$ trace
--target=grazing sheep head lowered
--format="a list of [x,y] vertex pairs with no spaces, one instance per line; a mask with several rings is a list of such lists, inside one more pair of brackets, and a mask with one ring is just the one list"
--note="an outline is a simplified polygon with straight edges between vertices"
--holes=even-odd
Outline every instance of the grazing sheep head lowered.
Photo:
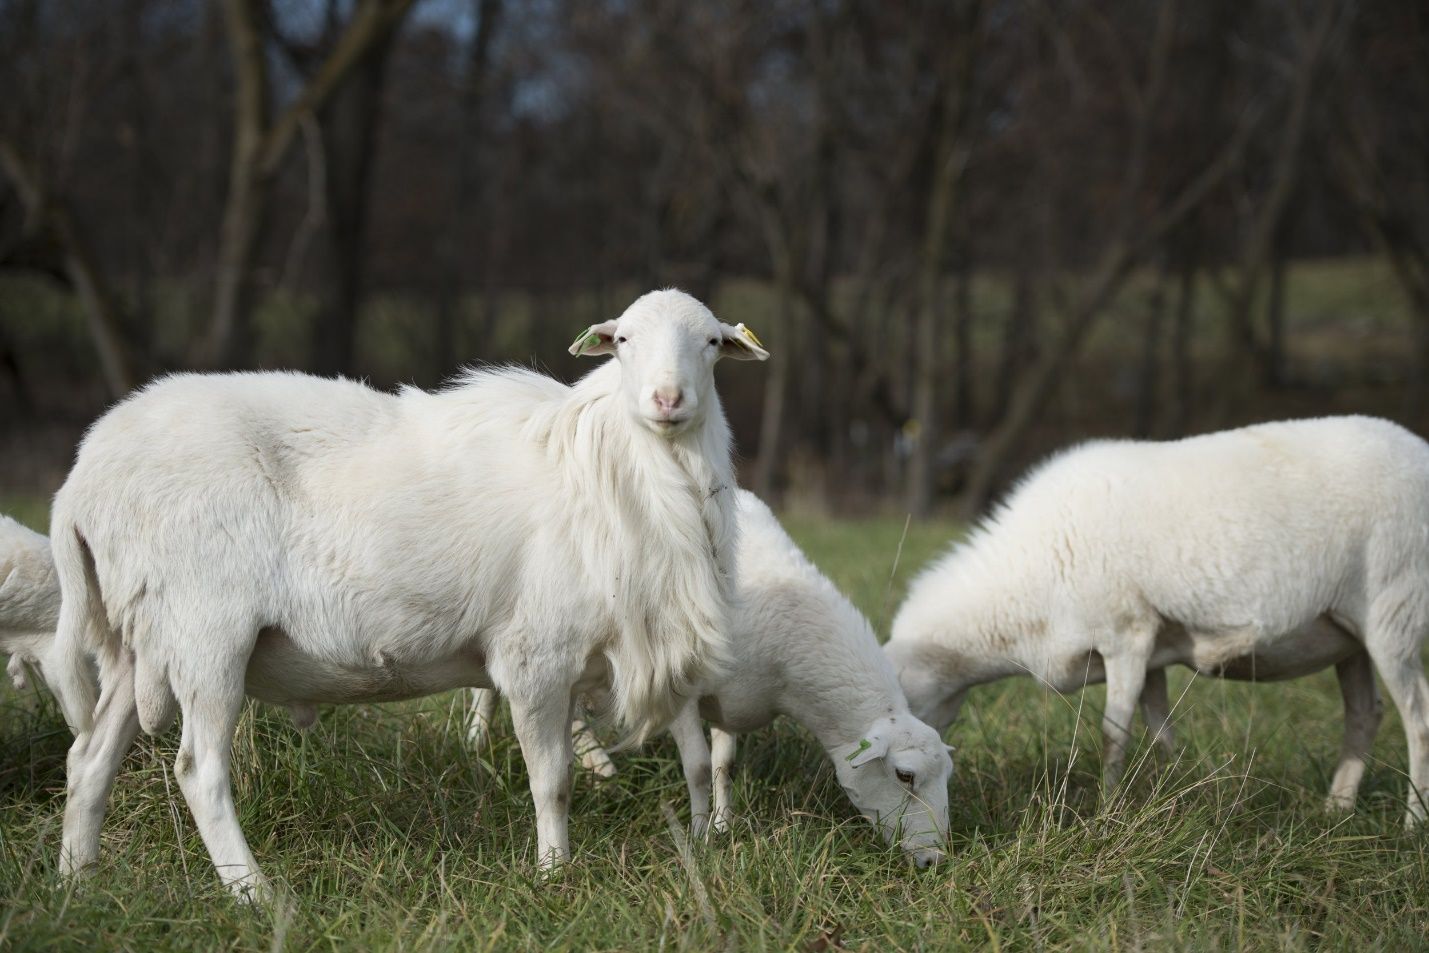
[[857,808],[878,827],[887,842],[901,847],[921,869],[945,859],[942,847],[947,837],[948,785],[953,769],[949,748],[934,729],[906,714],[878,719],[861,740],[832,752],[839,782]]
[[632,303],[619,318],[590,326],[570,347],[570,353],[581,357],[613,354],[621,366],[621,385],[632,413],[641,424],[660,435],[673,436],[698,425],[715,399],[712,367],[721,356],[744,360],[766,360],[769,355],[750,331],[720,322],[700,301],[680,291],[665,290],[647,293]]

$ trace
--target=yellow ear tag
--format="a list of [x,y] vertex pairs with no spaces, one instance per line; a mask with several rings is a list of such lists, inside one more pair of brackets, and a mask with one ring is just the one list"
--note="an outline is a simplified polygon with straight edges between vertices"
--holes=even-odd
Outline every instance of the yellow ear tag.
[[736,329],[758,347],[765,348],[757,335],[749,328],[741,322],[736,325]]

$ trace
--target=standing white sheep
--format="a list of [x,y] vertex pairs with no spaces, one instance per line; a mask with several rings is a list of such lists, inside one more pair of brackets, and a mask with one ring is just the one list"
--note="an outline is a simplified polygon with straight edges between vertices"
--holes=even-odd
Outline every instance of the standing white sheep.
[[47,538],[8,517],[0,515],[0,652],[9,656],[7,671],[17,688],[25,688],[25,664],[33,666],[47,679],[47,656],[51,649],[60,609],[60,590]]
[[[103,812],[119,761],[140,728],[157,732],[179,707],[184,718],[175,774],[222,881],[241,896],[263,890],[263,879],[238,823],[229,782],[230,745],[245,693],[308,714],[315,704],[396,700],[464,686],[495,685],[510,698],[537,814],[538,861],[544,868],[567,858],[571,705],[579,691],[609,684],[617,717],[639,739],[673,718],[680,694],[725,663],[734,520],[728,428],[713,384],[713,364],[722,356],[765,359],[766,351],[687,295],[667,290],[640,297],[619,319],[593,326],[572,345],[572,353],[616,356],[571,387],[523,369],[480,370],[442,392],[379,393],[357,383],[288,374],[180,375],[163,380],[114,408],[91,428],[54,506],[51,538],[63,595],[57,642],[59,694],[77,736],[70,754],[61,866],[72,873],[97,858]],[[95,708],[82,703],[84,655],[99,659],[101,695]]]
[[1419,651],[1429,625],[1429,445],[1397,425],[1374,418],[1344,417],[1265,424],[1167,443],[1096,442],[1059,454],[1029,475],[971,537],[918,576],[897,616],[887,648],[914,711],[940,729],[954,720],[967,688],[1010,675],[1029,674],[1062,692],[1106,680],[1104,764],[1108,786],[1120,779],[1131,720],[1139,696],[1154,730],[1167,721],[1164,667],[1181,663],[1206,674],[1235,678],[1284,679],[1337,664],[1347,709],[1346,737],[1331,793],[1332,804],[1352,804],[1379,719],[1371,662],[1402,714],[1411,764],[1407,824],[1423,818],[1429,787],[1429,692]]
[[[701,686],[699,701],[687,704],[670,728],[680,752],[691,800],[694,834],[702,834],[711,820],[711,784],[713,779],[713,829],[725,831],[731,818],[731,780],[736,734],[756,730],[784,714],[808,729],[824,747],[849,798],[891,844],[894,840],[921,867],[940,860],[948,826],[948,785],[953,763],[937,731],[915,718],[867,620],[802,553],[766,505],[753,494],[740,489],[737,494],[738,580],[731,630],[733,661],[725,678]],[[476,709],[489,717],[495,692],[479,689],[473,692]],[[713,760],[701,726],[701,716],[712,723]],[[599,771],[601,751],[597,743],[586,764]]]

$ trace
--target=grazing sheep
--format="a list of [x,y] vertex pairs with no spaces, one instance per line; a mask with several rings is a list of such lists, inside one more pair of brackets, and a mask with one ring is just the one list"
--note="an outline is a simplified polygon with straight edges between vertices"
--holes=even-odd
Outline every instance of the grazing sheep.
[[1347,729],[1330,802],[1352,805],[1380,714],[1371,665],[1378,671],[1403,718],[1408,743],[1410,779],[1407,824],[1423,819],[1429,786],[1429,690],[1419,652],[1429,623],[1429,444],[1393,423],[1361,416],[1264,424],[1167,443],[1099,441],[1059,454],[1030,474],[972,536],[916,578],[886,646],[915,713],[939,728],[952,722],[969,687],[1014,674],[1029,674],[1062,692],[1106,680],[1104,765],[1108,787],[1120,780],[1133,710],[1140,696],[1153,731],[1168,718],[1164,667],[1178,663],[1215,676],[1256,680],[1294,677],[1336,664],[1346,705]]
[[[51,538],[63,596],[57,639],[59,694],[76,737],[70,756],[61,867],[71,873],[97,858],[103,811],[120,759],[140,728],[157,732],[180,708],[183,730],[174,772],[222,881],[241,896],[263,893],[264,882],[238,823],[229,782],[230,744],[245,694],[295,709],[301,722],[315,704],[395,700],[469,686],[497,686],[510,698],[537,814],[538,863],[544,868],[566,860],[572,698],[589,687],[609,685],[617,718],[639,740],[674,717],[681,694],[725,663],[734,520],[728,428],[713,383],[713,365],[721,356],[763,360],[768,353],[686,294],[665,290],[640,297],[619,319],[592,326],[571,348],[573,354],[616,356],[572,386],[517,368],[474,371],[445,391],[381,393],[355,382],[284,373],[173,376],[113,408],[90,429],[54,506]],[[99,659],[101,693],[96,706],[85,704],[84,655]]]
[[[759,729],[784,714],[810,730],[830,755],[840,784],[856,807],[875,824],[890,843],[896,840],[920,867],[939,861],[948,826],[948,784],[953,764],[938,732],[914,717],[866,619],[801,552],[766,505],[753,494],[740,489],[737,494],[738,584],[731,633],[734,660],[725,679],[702,686],[699,701],[687,704],[670,728],[679,749],[692,803],[693,831],[702,835],[711,819],[711,782],[713,778],[713,830],[725,831],[731,818],[730,796],[736,734]],[[481,689],[474,692],[476,708],[489,718],[496,694]],[[713,760],[700,723],[701,715],[712,723]]]
[[47,655],[50,649],[60,610],[60,590],[47,538],[8,517],[0,515],[0,652],[9,655],[7,671],[17,688],[25,688],[25,667],[28,663],[46,677]]

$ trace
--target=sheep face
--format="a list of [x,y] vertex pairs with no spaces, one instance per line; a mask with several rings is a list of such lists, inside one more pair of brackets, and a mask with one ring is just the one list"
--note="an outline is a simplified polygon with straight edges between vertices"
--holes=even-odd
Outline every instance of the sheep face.
[[590,356],[613,354],[621,367],[621,389],[631,413],[640,424],[661,435],[671,436],[698,426],[715,400],[712,366],[722,357],[749,360],[765,360],[769,355],[747,331],[721,323],[700,301],[677,290],[651,292],[636,300],[618,319],[591,326],[570,348],[572,354]]
[[948,826],[948,785],[953,769],[949,748],[932,728],[906,713],[883,718],[874,723],[860,740],[832,751],[840,784],[856,807],[879,828],[885,840],[902,848],[920,868],[943,860]]

